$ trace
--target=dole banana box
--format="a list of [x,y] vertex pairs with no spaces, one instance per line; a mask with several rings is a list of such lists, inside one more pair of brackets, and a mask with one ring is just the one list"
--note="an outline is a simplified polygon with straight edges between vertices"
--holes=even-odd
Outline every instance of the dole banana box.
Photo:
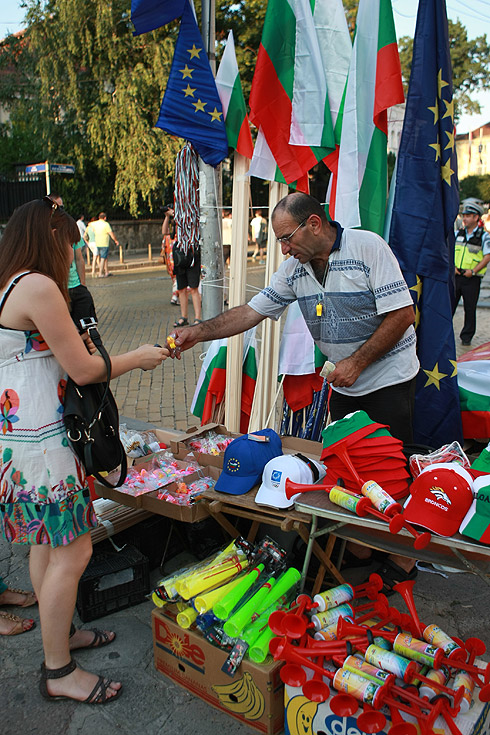
[[[335,690],[331,690],[331,697],[326,701],[321,703],[309,701],[303,694],[301,688],[285,685],[285,732],[292,735],[364,735],[365,731],[359,729],[357,722],[357,715],[363,712],[361,703],[356,714],[346,717],[341,717],[333,713],[329,705],[331,698],[336,694]],[[454,721],[461,735],[490,735],[490,703],[484,703],[478,700],[478,690],[475,690],[474,700],[470,709],[466,714],[459,714]],[[436,735],[446,735],[450,732],[443,718],[439,717],[436,721],[432,732]],[[388,708],[383,708],[382,711],[386,718],[386,724],[377,735],[387,735],[392,725]],[[407,715],[407,721],[415,724],[416,720]],[[305,669],[308,678],[311,678],[312,672]],[[416,731],[420,733],[418,726]]]
[[176,624],[171,605],[161,609],[154,609],[152,613],[154,660],[156,669],[199,698],[259,732],[268,735],[277,735],[283,732],[284,722],[284,686],[279,675],[282,662],[274,662],[261,666],[244,659],[232,678],[220,670],[229,654],[207,642],[197,630],[184,630]]

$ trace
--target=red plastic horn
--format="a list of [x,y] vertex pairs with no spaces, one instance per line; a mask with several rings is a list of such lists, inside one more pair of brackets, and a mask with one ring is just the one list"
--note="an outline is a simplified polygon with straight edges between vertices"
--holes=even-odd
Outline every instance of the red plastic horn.
[[281,668],[280,673],[280,677],[284,684],[294,687],[301,687],[306,681],[306,674],[304,670],[301,666],[294,664],[286,664]]
[[[303,694],[308,700],[315,702],[324,702],[330,697],[330,689],[327,684],[323,680],[323,674],[316,672],[313,677],[313,678],[305,682],[302,688]],[[320,656],[317,661],[318,665],[323,667],[323,656]]]
[[399,711],[396,707],[390,706],[389,708],[392,725],[388,731],[388,735],[417,735],[417,729],[415,725],[404,720]]
[[379,574],[373,573],[370,576],[368,581],[353,587],[353,595],[354,599],[361,597],[366,596],[370,599],[377,599],[378,593],[383,587],[383,581]]
[[293,639],[301,638],[305,633],[308,627],[311,627],[309,620],[305,618],[304,613],[305,609],[311,608],[311,599],[306,595],[301,595],[297,598],[298,606],[296,609],[285,614],[281,621],[280,625],[284,632],[283,634]]
[[357,724],[361,732],[370,733],[378,733],[386,726],[386,718],[384,714],[374,709],[368,703],[363,703],[363,712],[357,718]]
[[339,693],[334,696],[330,701],[329,705],[332,712],[339,717],[349,717],[356,713],[358,709],[359,703],[352,695]]
[[[285,484],[285,494],[288,500],[294,495],[301,493],[315,491],[324,491],[329,492],[336,485],[330,484],[303,484],[294,482],[287,478]],[[345,490],[350,494],[354,494],[349,491]]]
[[401,582],[394,585],[393,589],[399,593],[403,598],[412,616],[413,621],[415,625],[416,635],[421,639],[423,639],[423,631],[426,626],[422,624],[419,618],[414,601],[413,588],[416,580],[408,580],[410,581]]

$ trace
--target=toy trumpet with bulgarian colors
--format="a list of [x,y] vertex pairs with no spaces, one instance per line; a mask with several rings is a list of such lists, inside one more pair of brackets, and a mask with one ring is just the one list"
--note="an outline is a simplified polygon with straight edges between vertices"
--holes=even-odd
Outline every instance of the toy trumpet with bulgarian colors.
[[405,527],[414,537],[414,548],[418,550],[425,548],[431,540],[430,532],[421,533],[405,521],[401,513],[401,506],[376,483],[372,481],[364,482],[360,479],[362,496],[337,485],[303,485],[287,479],[285,485],[285,494],[288,499],[297,494],[304,492],[324,490],[328,493],[331,502],[352,512],[361,517],[368,515],[375,517],[387,523],[391,533],[395,534],[400,532]]

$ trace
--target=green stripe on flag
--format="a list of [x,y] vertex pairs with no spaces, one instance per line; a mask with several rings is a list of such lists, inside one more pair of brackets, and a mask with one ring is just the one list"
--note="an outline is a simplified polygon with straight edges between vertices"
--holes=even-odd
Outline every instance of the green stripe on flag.
[[369,230],[382,236],[383,232],[386,207],[387,185],[387,137],[379,128],[374,127],[364,175],[359,193],[359,210],[363,229]]

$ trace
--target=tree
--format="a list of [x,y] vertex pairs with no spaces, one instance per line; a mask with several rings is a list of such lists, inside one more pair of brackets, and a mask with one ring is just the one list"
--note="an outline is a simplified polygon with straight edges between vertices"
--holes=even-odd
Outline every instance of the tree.
[[168,195],[166,184],[173,175],[175,156],[181,145],[179,141],[154,128],[171,65],[177,25],[133,38],[127,0],[33,0],[26,0],[28,25],[20,52],[12,41],[3,57],[3,66],[8,65],[10,72],[0,91],[1,100],[11,114],[11,133],[18,136],[18,125],[22,120],[43,159],[74,163],[78,172],[72,181],[64,179],[61,187],[70,207],[96,211],[112,207],[128,210],[132,216],[153,211]]
[[460,180],[460,200],[471,197],[475,197],[485,202],[490,202],[490,174],[484,175],[472,175]]
[[[478,91],[490,89],[490,47],[485,34],[474,39],[468,39],[467,30],[459,20],[455,22],[448,20],[450,50],[453,72],[453,84],[455,104],[455,120],[464,112],[471,113],[479,113],[481,109],[479,103],[470,96]],[[413,46],[413,39],[405,35],[399,41],[399,48],[402,73],[405,89],[407,89],[410,74]]]

